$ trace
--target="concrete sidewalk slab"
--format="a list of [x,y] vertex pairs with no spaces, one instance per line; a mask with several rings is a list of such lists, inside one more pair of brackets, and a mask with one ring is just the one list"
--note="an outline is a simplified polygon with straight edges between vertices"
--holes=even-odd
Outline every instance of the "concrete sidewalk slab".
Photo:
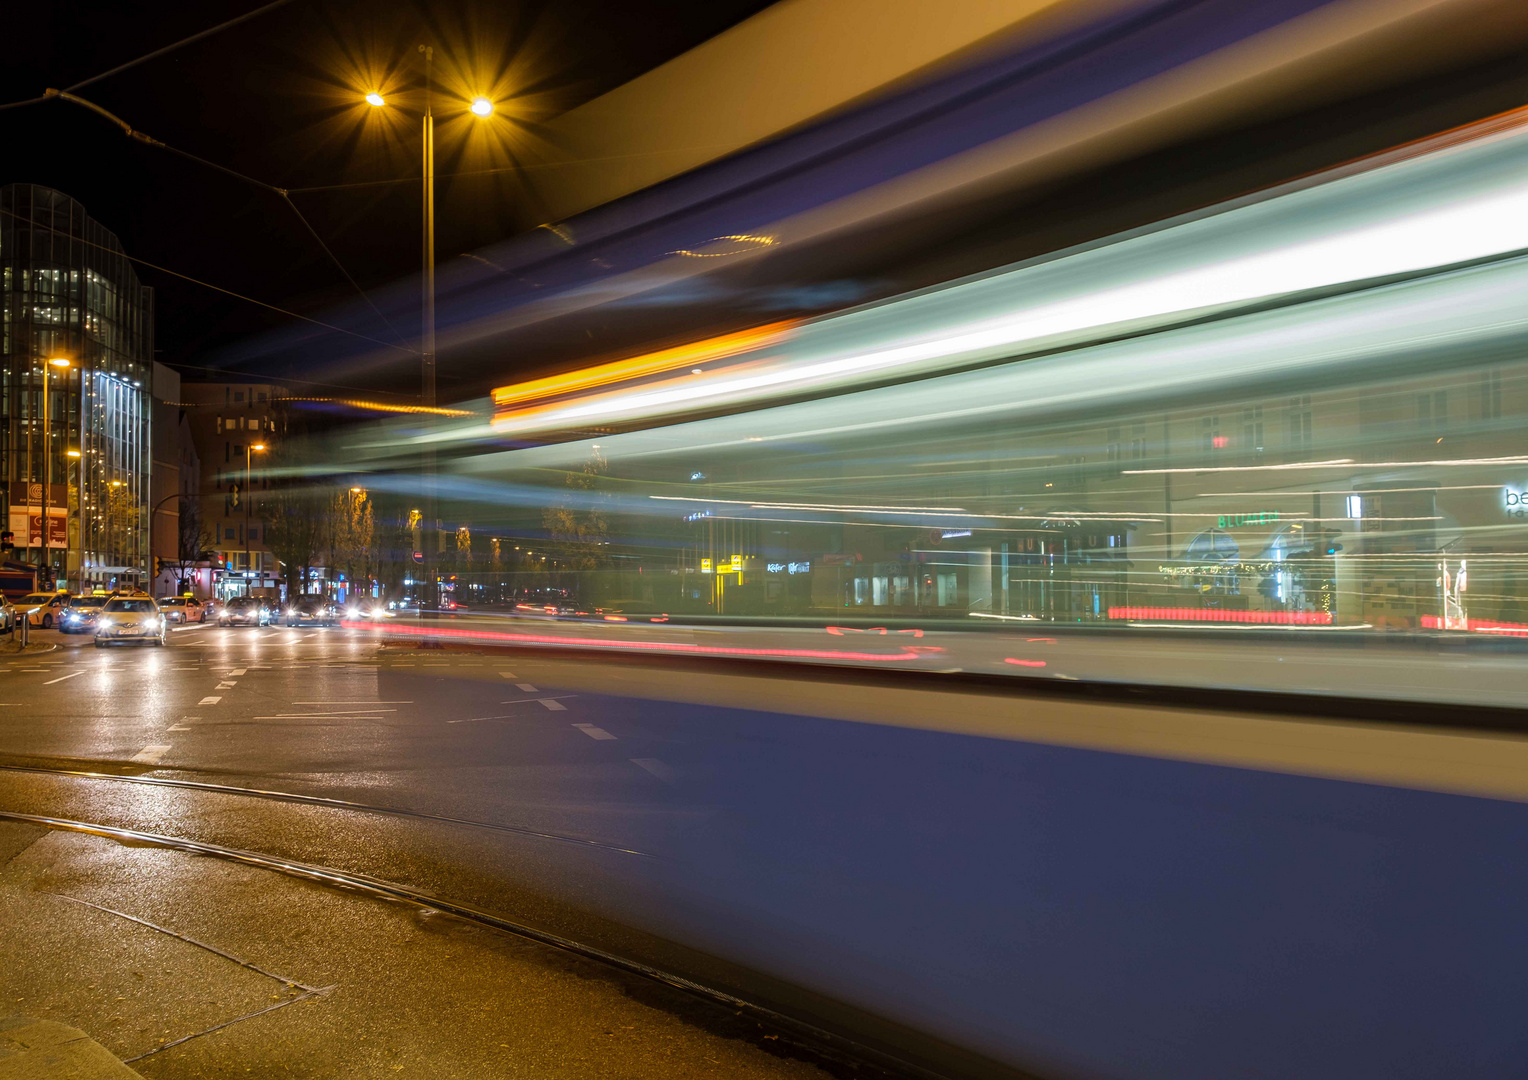
[[142,1080],[141,1074],[128,1067],[79,1029],[57,1022],[20,1016],[0,1017],[0,1080]]

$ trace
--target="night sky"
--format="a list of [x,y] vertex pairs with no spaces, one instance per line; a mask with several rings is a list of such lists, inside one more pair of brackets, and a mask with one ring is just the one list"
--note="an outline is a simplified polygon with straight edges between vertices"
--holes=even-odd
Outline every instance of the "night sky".
[[[419,134],[411,115],[380,127],[356,101],[372,85],[385,85],[390,100],[408,105],[420,82],[419,43],[435,44],[437,77],[449,87],[489,91],[504,105],[494,122],[534,126],[671,58],[765,7],[765,0],[526,0],[503,2],[376,0],[292,0],[247,21],[75,91],[158,141],[294,192],[291,198],[364,289],[414,274],[419,266]],[[355,291],[280,197],[163,150],[142,145],[84,108],[55,100],[0,111],[0,183],[32,182],[73,195],[138,258],[305,315],[321,316],[334,303],[355,300]],[[25,4],[8,11],[6,62],[0,69],[0,104],[35,97],[48,87],[65,88],[261,6],[260,1],[171,3]],[[469,146],[437,119],[437,257],[443,262],[543,221],[509,171],[451,178],[445,174],[482,167]],[[290,324],[290,319],[140,265],[140,278],[157,289],[157,358],[195,377],[233,342]],[[408,364],[398,372],[399,385],[411,389],[417,377]],[[365,185],[304,193],[294,189],[359,183]]]

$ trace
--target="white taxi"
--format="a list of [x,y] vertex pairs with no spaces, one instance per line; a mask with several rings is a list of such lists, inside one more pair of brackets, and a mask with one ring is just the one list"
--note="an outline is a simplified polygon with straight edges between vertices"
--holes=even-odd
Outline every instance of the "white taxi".
[[104,605],[96,619],[94,644],[99,648],[111,644],[135,642],[161,646],[165,644],[166,620],[153,598],[145,594],[118,595],[113,597]]

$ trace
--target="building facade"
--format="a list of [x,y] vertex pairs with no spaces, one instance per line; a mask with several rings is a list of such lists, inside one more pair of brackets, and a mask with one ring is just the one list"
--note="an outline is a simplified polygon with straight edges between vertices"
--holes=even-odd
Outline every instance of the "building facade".
[[201,600],[211,596],[213,569],[210,531],[204,521],[200,496],[200,465],[182,393],[181,375],[157,361],[152,367],[152,395],[151,456],[152,460],[150,542],[154,566],[154,592],[158,597],[190,593]]
[[277,403],[286,395],[283,386],[267,383],[182,382],[180,397],[200,462],[200,513],[207,542],[214,554],[211,589],[221,599],[242,595],[278,595],[281,571],[266,541],[257,496],[270,485],[262,473],[263,457],[273,451],[280,421]]
[[149,578],[150,389],[154,334],[154,291],[140,283],[116,236],[88,216],[80,203],[53,189],[27,183],[0,187],[0,384],[0,467],[8,530],[18,557],[43,568],[43,579],[79,589],[145,587]]

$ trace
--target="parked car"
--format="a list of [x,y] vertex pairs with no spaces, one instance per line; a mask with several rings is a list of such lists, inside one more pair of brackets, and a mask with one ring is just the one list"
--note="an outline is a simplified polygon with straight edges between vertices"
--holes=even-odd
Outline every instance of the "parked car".
[[110,598],[106,596],[80,596],[71,598],[61,615],[60,628],[64,633],[85,633],[95,630],[100,612]]
[[248,625],[265,626],[269,621],[266,609],[259,601],[248,597],[236,597],[227,601],[218,616],[218,626]]
[[286,610],[286,625],[293,626],[305,624],[324,625],[335,625],[339,619],[338,607],[321,596],[307,595],[301,597]]
[[96,619],[94,644],[98,649],[107,645],[131,642],[148,643],[163,647],[165,643],[166,621],[152,597],[146,594],[119,594],[107,600]]
[[20,618],[18,610],[8,597],[0,593],[0,625],[5,633],[13,633],[16,629]]
[[17,607],[28,617],[30,625],[51,630],[60,620],[69,598],[67,592],[39,592],[28,595],[18,602]]
[[183,596],[160,598],[158,603],[167,620],[172,623],[187,623],[202,622],[205,617],[202,604],[193,597]]

